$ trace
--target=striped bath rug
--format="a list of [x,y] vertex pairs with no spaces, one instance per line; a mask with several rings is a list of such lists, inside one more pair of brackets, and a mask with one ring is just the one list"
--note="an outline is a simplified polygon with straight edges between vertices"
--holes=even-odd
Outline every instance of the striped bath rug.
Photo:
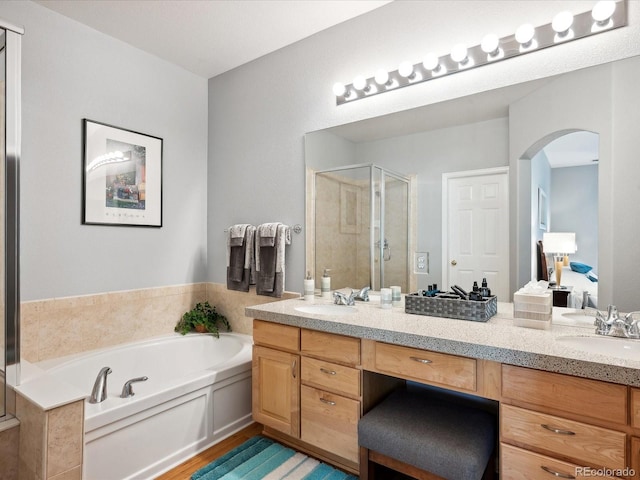
[[294,480],[357,480],[357,477],[352,476],[284,446],[258,434],[241,445],[193,474],[190,480],[242,480],[277,480],[281,479]]

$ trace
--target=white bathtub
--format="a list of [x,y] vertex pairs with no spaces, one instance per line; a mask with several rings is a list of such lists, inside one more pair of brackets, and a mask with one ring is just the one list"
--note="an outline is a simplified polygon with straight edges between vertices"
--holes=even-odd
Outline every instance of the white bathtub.
[[[70,384],[90,394],[97,375],[102,367],[111,367],[112,373],[107,377],[108,399],[98,404],[85,403],[84,471],[83,478],[91,480],[151,479],[218,441],[251,423],[251,336],[231,333],[221,335],[219,339],[207,334],[171,335],[75,356],[71,359],[43,362],[39,365],[57,382]],[[134,396],[126,399],[120,398],[122,387],[127,380],[147,375],[148,381],[133,384]]]

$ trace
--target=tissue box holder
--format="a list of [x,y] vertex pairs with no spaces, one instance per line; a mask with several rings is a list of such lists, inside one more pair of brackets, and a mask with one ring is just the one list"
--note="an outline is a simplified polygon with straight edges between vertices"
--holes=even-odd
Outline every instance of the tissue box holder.
[[405,295],[405,313],[448,318],[481,322],[486,322],[497,313],[497,296],[492,296],[484,301],[474,301],[458,299],[452,299],[433,297],[425,297],[416,293]]
[[513,313],[514,321],[514,325],[528,328],[545,329],[549,328],[551,324],[552,314],[552,295],[550,291],[543,294],[529,294],[516,292],[514,295],[514,307]]

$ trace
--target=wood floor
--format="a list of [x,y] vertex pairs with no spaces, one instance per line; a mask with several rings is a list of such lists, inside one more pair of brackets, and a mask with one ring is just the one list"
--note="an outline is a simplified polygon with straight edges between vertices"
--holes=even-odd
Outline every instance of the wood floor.
[[257,423],[253,424],[234,434],[210,448],[200,453],[164,474],[156,478],[156,480],[188,480],[194,472],[220,457],[229,451],[245,442],[245,441],[262,432],[263,426]]

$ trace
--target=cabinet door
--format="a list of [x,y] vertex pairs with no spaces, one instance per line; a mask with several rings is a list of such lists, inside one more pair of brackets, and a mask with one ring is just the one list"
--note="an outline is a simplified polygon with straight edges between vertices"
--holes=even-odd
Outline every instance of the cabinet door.
[[298,438],[300,433],[300,405],[299,388],[300,356],[293,354],[259,346],[253,346],[252,373],[252,407],[254,420],[294,437]]

